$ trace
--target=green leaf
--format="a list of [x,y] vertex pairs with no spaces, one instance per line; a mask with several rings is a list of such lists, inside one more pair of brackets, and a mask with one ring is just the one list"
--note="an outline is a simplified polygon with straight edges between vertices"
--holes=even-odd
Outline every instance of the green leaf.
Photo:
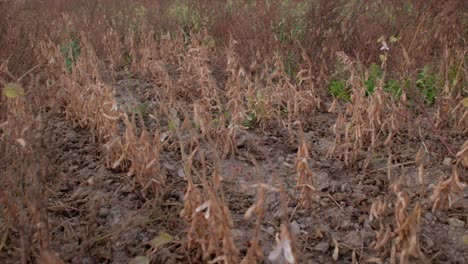
[[144,256],[138,256],[136,257],[129,262],[129,264],[148,264],[150,263],[150,259],[148,257]]
[[19,96],[24,96],[25,94],[24,90],[20,84],[16,83],[9,83],[5,86],[4,91],[4,93],[6,97],[11,98],[15,98]]
[[173,241],[173,237],[170,235],[164,232],[161,232],[159,236],[151,240],[149,243],[153,248],[157,248],[161,246],[162,245],[169,243]]
[[396,37],[392,36],[390,38],[390,42],[393,43],[398,41],[398,39]]

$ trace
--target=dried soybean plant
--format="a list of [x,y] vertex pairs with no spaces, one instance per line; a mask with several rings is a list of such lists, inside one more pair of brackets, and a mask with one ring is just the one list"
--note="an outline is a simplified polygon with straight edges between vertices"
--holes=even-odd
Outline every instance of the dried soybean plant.
[[252,239],[250,241],[250,246],[245,257],[243,259],[241,263],[244,264],[255,264],[260,263],[263,259],[263,253],[260,242],[260,233],[262,226],[262,222],[264,218],[266,212],[266,208],[264,207],[265,199],[267,192],[272,193],[277,193],[281,190],[270,185],[265,183],[265,181],[260,174],[260,167],[258,163],[254,157],[252,157],[251,160],[255,167],[255,171],[258,179],[258,183],[249,185],[244,188],[249,189],[257,188],[257,195],[256,202],[250,206],[247,210],[244,215],[244,219],[249,220],[255,215],[256,216],[256,220],[254,232]]
[[226,92],[226,109],[230,114],[230,118],[232,126],[241,126],[243,121],[247,119],[247,110],[245,94],[248,88],[249,83],[251,83],[250,76],[241,64],[240,64],[238,56],[235,52],[235,47],[238,43],[233,39],[232,34],[229,41],[229,45],[226,51],[227,62],[227,66],[226,71],[228,73],[228,77],[225,88]]
[[309,155],[309,151],[308,144],[304,136],[304,135],[301,123],[299,126],[299,146],[297,154],[296,163],[296,168],[298,176],[297,183],[297,187],[301,188],[300,195],[300,199],[303,206],[307,208],[311,207],[316,199],[317,192],[317,188],[315,184],[315,178],[308,164],[310,159]]
[[[186,193],[184,197],[184,208],[181,213],[181,217],[188,223],[190,227],[188,233],[188,249],[195,249],[196,254],[195,258],[201,257],[204,262],[211,263],[238,263],[239,253],[234,243],[231,232],[233,224],[229,210],[220,191],[220,183],[217,159],[215,161],[214,168],[211,175],[212,183],[208,179],[208,170],[204,152],[201,148],[195,132],[191,126],[185,126],[184,129],[188,129],[195,144],[188,143],[183,140],[182,127],[175,127],[184,166],[184,175],[188,185]],[[201,173],[194,163],[196,157],[201,164]],[[188,145],[190,155],[185,151]],[[195,183],[196,178],[202,185]],[[186,121],[189,115],[185,112]]]
[[434,212],[437,210],[445,210],[452,207],[456,196],[460,194],[466,188],[466,184],[460,181],[459,170],[457,166],[452,166],[452,173],[450,177],[445,180],[442,177],[439,182],[435,188],[433,193],[431,199],[433,203],[432,212]]
[[279,261],[284,263],[295,264],[299,261],[297,254],[296,240],[295,236],[291,231],[291,227],[287,211],[287,196],[286,191],[282,183],[277,176],[274,176],[275,180],[273,180],[278,182],[279,190],[281,197],[281,206],[282,222],[280,228],[280,232],[275,235],[276,247],[270,252],[267,259],[273,262]]
[[249,186],[251,188],[257,187],[258,190],[257,195],[257,199],[255,203],[247,210],[244,216],[245,220],[249,220],[255,213],[256,217],[256,222],[255,227],[254,234],[250,242],[250,246],[245,257],[243,259],[241,263],[244,264],[255,264],[260,262],[263,258],[263,252],[261,248],[260,241],[260,232],[263,218],[265,214],[264,201],[265,195],[267,188],[271,190],[272,188],[262,183],[257,184]]
[[338,106],[338,101],[334,101],[329,111],[338,112],[337,120],[334,126],[334,130],[336,138],[334,145],[330,147],[329,156],[336,155],[343,158],[347,166],[354,166],[361,156],[367,156],[367,158],[361,167],[366,168],[369,164],[376,148],[383,145],[390,146],[393,136],[398,134],[406,120],[402,118],[405,110],[405,100],[398,101],[382,89],[385,77],[385,71],[382,77],[378,80],[374,91],[370,93],[367,89],[362,75],[363,66],[342,52],[338,52],[337,55],[340,62],[349,74],[347,85],[351,87],[350,101],[346,105],[344,114]]
[[439,71],[441,76],[445,81],[441,92],[436,103],[435,127],[439,129],[445,128],[449,128],[460,134],[466,134],[468,131],[468,100],[464,91],[468,77],[468,73],[465,69],[466,65],[466,57],[468,50],[465,46],[463,49],[449,49],[446,45],[443,55]]
[[416,165],[418,165],[419,166],[418,171],[418,180],[420,187],[420,192],[419,190],[420,197],[424,197],[426,194],[426,182],[424,172],[425,172],[424,161],[425,154],[424,149],[423,147],[420,147],[416,155],[415,160]]
[[[415,206],[408,216],[406,216],[403,222],[398,224],[398,226],[394,233],[396,236],[395,244],[394,244],[396,251],[400,252],[399,263],[411,263],[409,258],[412,257],[420,259],[425,260],[425,257],[421,249],[420,244],[420,239],[419,239],[421,228],[421,205],[418,201]],[[390,257],[395,260],[396,256],[394,255]],[[395,252],[393,248],[391,252]]]
[[5,63],[0,68],[0,91],[7,96],[4,107],[5,112],[0,124],[0,148],[3,154],[0,164],[0,174],[2,178],[0,185],[0,207],[3,223],[0,250],[4,250],[5,245],[16,248],[20,256],[17,260],[24,264],[40,260],[40,256],[49,255],[54,262],[49,263],[63,263],[50,248],[51,239],[47,214],[47,195],[45,183],[47,177],[53,173],[48,162],[50,158],[44,138],[42,112],[38,110],[44,105],[50,104],[45,102],[43,97],[33,98],[35,86],[28,81],[21,81],[22,77],[16,79],[8,70]]
[[[64,70],[60,78],[65,92],[64,100],[66,117],[76,125],[88,128],[96,140],[104,145],[107,165],[111,168],[129,169],[128,176],[135,175],[137,182],[141,185],[143,192],[154,196],[158,196],[165,181],[165,173],[159,163],[159,155],[161,148],[158,131],[154,132],[152,138],[143,121],[140,125],[140,130],[136,124],[134,115],[130,121],[129,116],[119,110],[116,100],[110,87],[104,84],[101,77],[99,61],[85,35],[83,33],[80,38],[83,51],[80,58],[70,73]],[[120,135],[117,128],[118,123],[122,120],[125,127],[124,135]],[[56,61],[60,61],[60,54],[53,54]],[[142,131],[137,135],[138,130]]]
[[313,65],[305,50],[303,48],[302,56],[303,60],[308,63],[306,64],[307,68],[301,70],[297,73],[296,78],[298,81],[297,86],[297,90],[295,94],[295,106],[299,109],[293,109],[297,119],[299,113],[304,114],[311,114],[316,110],[320,109],[323,104],[321,96],[319,92],[315,86],[313,75],[312,76]]
[[397,263],[397,257],[399,253],[398,263],[411,263],[409,258],[416,258],[424,261],[426,259],[420,247],[421,217],[422,207],[418,201],[409,213],[411,200],[407,192],[403,190],[399,180],[390,186],[396,196],[394,219],[394,226],[393,230],[388,224],[384,227],[384,220],[387,214],[386,211],[388,206],[386,197],[382,202],[380,198],[372,204],[369,214],[369,220],[379,219],[380,225],[379,231],[376,231],[376,240],[370,245],[383,255],[387,254],[385,250],[391,241],[390,259],[392,263]]
[[[138,61],[138,69],[135,73],[149,79],[156,89],[150,89],[149,91],[145,91],[145,97],[153,97],[158,98],[160,102],[167,102],[167,107],[172,107],[176,106],[176,93],[181,90],[174,81],[169,70],[171,67],[175,67],[175,65],[182,65],[182,62],[179,62],[181,57],[186,53],[183,47],[181,38],[183,38],[179,33],[173,38],[169,35],[165,35],[161,36],[161,41],[157,41],[156,33],[152,30],[143,30],[140,37],[140,41],[138,53],[140,57]],[[180,78],[185,77],[181,75]]]
[[[226,51],[227,63],[226,71],[228,74],[228,78],[225,86],[226,108],[229,120],[225,121],[230,123],[226,127],[223,122],[219,122],[219,130],[218,128],[219,139],[221,146],[225,146],[222,152],[223,157],[237,152],[236,137],[240,129],[244,129],[249,128],[244,125],[253,126],[256,120],[248,120],[257,115],[253,112],[250,112],[251,116],[248,116],[247,94],[249,93],[249,87],[252,87],[252,82],[250,75],[240,63],[238,56],[234,50],[237,43],[231,35],[229,43],[229,46]],[[219,118],[225,117],[225,114]],[[245,123],[246,119],[249,122]]]
[[297,89],[296,85],[292,83],[286,71],[282,58],[278,53],[274,53],[273,62],[272,73],[267,76],[266,81],[267,87],[270,87],[271,91],[270,98],[271,105],[270,110],[273,115],[272,117],[281,125],[287,128],[291,145],[295,143],[295,136],[293,130],[293,123],[299,116],[300,107],[299,104],[297,96],[296,98]]
[[191,33],[192,41],[185,54],[181,55],[183,59],[180,62],[178,70],[180,77],[177,82],[177,94],[189,102],[193,102],[199,99],[204,98],[208,100],[210,109],[213,108],[217,110],[221,110],[221,104],[219,92],[219,88],[213,76],[209,67],[209,52],[212,47],[212,42],[206,40],[209,38],[200,34]]
[[[417,202],[412,211],[413,212],[408,213],[409,206],[411,201],[406,191],[402,190],[399,181],[393,185],[393,190],[397,197],[397,200],[395,206],[395,216],[396,228],[392,234],[397,238],[392,246],[396,248],[391,250],[393,255],[395,254],[395,250],[400,253],[400,263],[409,263],[409,257],[414,257],[420,259],[425,259],[425,257],[421,250],[419,238],[421,227],[421,206],[419,202]],[[391,258],[395,258],[397,256],[391,256]]]
[[[124,158],[129,163],[128,176],[135,176],[137,181],[141,186],[144,193],[148,193],[158,198],[165,183],[166,179],[166,173],[160,165],[160,154],[162,147],[160,140],[160,135],[158,131],[155,131],[153,136],[151,136],[143,121],[140,122],[140,127],[136,126],[135,115],[131,119],[126,115],[124,115],[125,133],[124,133],[122,142],[124,150],[122,154]],[[138,136],[138,131],[140,131]]]
[[164,64],[173,66],[178,65],[178,66],[182,65],[181,59],[183,59],[183,55],[186,53],[185,44],[186,39],[184,35],[185,33],[181,30],[175,32],[175,35],[173,36],[169,33],[162,35],[160,40],[159,47],[160,55],[164,63]]
[[380,198],[377,199],[372,203],[369,214],[369,221],[371,222],[375,219],[379,219],[379,230],[375,231],[376,239],[370,246],[374,249],[378,251],[382,250],[387,245],[390,240],[392,236],[391,229],[389,225],[384,225],[384,220],[387,215],[387,209],[388,205],[386,196],[383,200]]
[[[346,112],[341,115],[339,114],[334,127],[336,138],[335,143],[330,148],[329,154],[336,154],[343,157],[346,165],[350,166],[356,162],[359,152],[363,150],[364,145],[363,141],[368,132],[366,125],[365,112],[369,104],[365,95],[365,90],[362,86],[355,68],[355,61],[349,57],[345,53],[341,52],[336,54],[340,62],[351,75],[346,83],[352,87],[351,102],[346,104]],[[337,144],[341,142],[341,146]],[[332,111],[336,109],[329,109]]]

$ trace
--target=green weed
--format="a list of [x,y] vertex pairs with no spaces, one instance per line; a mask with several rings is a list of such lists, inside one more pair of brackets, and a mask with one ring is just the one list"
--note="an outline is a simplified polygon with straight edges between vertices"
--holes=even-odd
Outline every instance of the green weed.
[[346,88],[346,81],[344,80],[335,80],[330,83],[329,89],[332,95],[338,99],[343,100],[347,102],[349,102],[351,98],[349,91]]
[[145,117],[149,115],[150,110],[148,101],[147,101],[140,103],[136,104],[136,106],[132,107],[126,107],[126,112],[129,113],[139,114],[141,117]]
[[[374,63],[370,65],[370,70],[368,78],[364,81],[364,83],[366,87],[366,96],[367,96],[371,94],[375,91],[377,85],[381,80],[383,77],[383,71],[381,67]],[[383,90],[387,93],[391,94],[396,97],[400,97],[402,93],[402,89],[400,84],[398,80],[394,79],[389,79],[383,86]]]
[[142,103],[140,103],[138,104],[136,109],[134,110],[137,112],[143,117],[145,117],[149,115],[149,103],[150,102],[146,101]]
[[123,54],[122,58],[123,60],[124,66],[128,68],[131,66],[133,60],[132,57],[128,51],[125,51]]
[[242,121],[242,126],[246,127],[250,129],[256,128],[255,127],[257,123],[257,116],[252,112],[253,113],[248,113],[246,119]]
[[435,101],[436,97],[436,77],[431,71],[430,67],[426,65],[424,68],[419,71],[417,80],[416,81],[416,86],[418,90],[418,92],[422,95],[424,99],[424,103],[429,105],[433,105]]
[[400,81],[398,81],[394,79],[390,79],[385,85],[383,89],[384,89],[384,91],[393,95],[394,97],[399,98],[402,94],[402,88],[399,82]]
[[274,33],[280,43],[292,43],[297,40],[301,41],[305,38],[306,28],[306,21],[305,17],[308,7],[308,3],[305,2],[301,3],[296,3],[292,4],[289,0],[284,0],[281,4],[281,20],[276,24],[271,25],[272,32]]
[[72,71],[73,66],[76,62],[81,52],[81,50],[79,40],[74,37],[72,37],[67,43],[63,44],[60,48],[61,53],[65,60],[66,67],[69,73],[73,72]]
[[169,8],[169,12],[170,16],[176,18],[177,22],[182,28],[185,34],[190,34],[190,32],[199,32],[205,27],[209,26],[212,22],[211,16],[214,14],[211,11],[211,15],[204,15],[199,8],[195,6],[191,6],[185,1],[174,1],[173,5]]
[[364,82],[364,83],[366,87],[366,96],[367,96],[373,93],[377,84],[381,79],[383,75],[383,72],[381,68],[377,64],[373,63],[372,65],[371,63],[369,77]]

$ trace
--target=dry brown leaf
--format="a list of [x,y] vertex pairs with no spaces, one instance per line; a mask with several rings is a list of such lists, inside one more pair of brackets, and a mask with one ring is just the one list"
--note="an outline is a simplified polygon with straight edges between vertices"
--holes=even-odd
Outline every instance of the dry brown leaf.
[[334,245],[334,251],[332,257],[334,261],[337,261],[339,257],[339,242],[334,238],[332,238]]

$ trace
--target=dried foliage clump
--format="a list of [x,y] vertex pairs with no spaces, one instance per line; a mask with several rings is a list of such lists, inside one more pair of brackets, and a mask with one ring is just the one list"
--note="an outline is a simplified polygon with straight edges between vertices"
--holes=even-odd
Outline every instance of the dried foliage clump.
[[[402,128],[406,124],[408,116],[406,108],[405,91],[402,91],[401,100],[397,100],[384,90],[383,84],[385,79],[385,71],[382,77],[378,80],[374,91],[370,94],[361,73],[362,65],[349,56],[342,52],[338,52],[337,56],[340,62],[349,73],[349,78],[346,83],[351,87],[350,101],[345,105],[345,110],[340,109],[336,97],[329,111],[338,113],[337,121],[334,126],[335,142],[331,147],[329,151],[330,156],[337,155],[343,158],[345,162],[348,166],[354,166],[361,157],[366,157],[365,161],[362,166],[365,170],[371,160],[370,159],[377,148],[384,147],[391,149],[392,141],[394,136],[399,134]],[[385,69],[385,62],[383,66]]]
[[[205,262],[212,263],[238,263],[239,253],[232,236],[231,231],[233,224],[229,210],[219,193],[220,189],[217,169],[215,168],[213,172],[214,182],[212,186],[207,180],[205,158],[203,153],[199,154],[203,163],[203,168],[201,174],[193,167],[193,159],[199,150],[195,149],[189,156],[183,154],[185,163],[184,167],[184,171],[188,186],[184,199],[184,208],[181,215],[190,226],[188,233],[188,248],[191,249],[195,248],[198,256]],[[194,179],[193,174],[202,181],[202,190],[194,185]],[[185,154],[183,145],[181,143],[181,150]]]
[[[50,247],[51,239],[47,209],[46,181],[49,177],[54,175],[54,171],[50,168],[50,153],[47,153],[46,141],[43,135],[44,129],[40,110],[42,106],[40,102],[44,99],[29,78],[17,77],[10,73],[7,66],[3,64],[0,68],[0,87],[2,92],[8,89],[14,89],[6,93],[7,97],[4,115],[0,121],[0,147],[2,154],[0,161],[0,174],[2,178],[0,186],[0,195],[2,226],[2,238],[0,246],[0,251],[5,249],[11,240],[18,239],[19,263],[28,263],[35,260],[37,256],[47,256],[51,263],[64,263]],[[30,88],[27,92],[22,88],[26,85]]]
[[432,211],[434,212],[439,209],[444,210],[451,208],[453,203],[456,196],[462,193],[465,187],[466,189],[466,184],[460,181],[459,170],[455,165],[452,169],[452,173],[450,177],[446,179],[441,178],[438,184],[437,184],[431,197],[433,204]]
[[[421,221],[422,207],[420,202],[416,202],[413,209],[409,213],[411,202],[408,193],[404,190],[402,190],[400,182],[396,182],[391,186],[396,197],[394,216],[394,220],[389,223],[385,224],[387,216],[388,203],[386,197],[384,200],[378,199],[372,203],[369,214],[369,220],[373,222],[374,218],[379,220],[379,230],[375,232],[376,236],[375,241],[371,244],[372,248],[379,252],[381,256],[389,255],[392,263],[411,263],[412,258],[427,260],[421,249],[420,239],[422,222]],[[387,251],[389,246],[391,246],[390,252]]]

